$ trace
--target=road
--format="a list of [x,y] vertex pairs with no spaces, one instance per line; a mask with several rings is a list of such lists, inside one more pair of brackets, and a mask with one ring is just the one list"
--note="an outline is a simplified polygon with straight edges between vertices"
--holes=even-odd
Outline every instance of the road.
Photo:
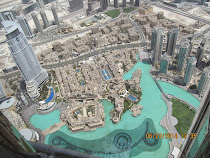
[[[96,50],[84,55],[78,57],[74,59],[70,60],[60,63],[53,64],[47,65],[41,66],[46,69],[50,69],[64,66],[69,64],[73,64],[88,58],[96,55],[106,53],[104,52],[118,49],[130,48],[137,47],[147,46],[150,43],[143,42],[145,43],[133,43],[118,45],[109,47],[105,47],[99,50]],[[6,79],[17,76],[18,75],[20,75],[20,72],[18,71],[14,71],[16,72],[12,72],[3,76],[0,76],[0,79]]]
[[173,7],[170,7],[163,4],[157,3],[151,3],[151,5],[153,5],[163,9],[167,10],[171,12],[173,12],[177,14],[182,15],[189,18],[202,22],[206,24],[210,25],[210,21],[201,17],[199,17],[195,15],[191,14],[187,12],[182,11]]
[[145,43],[145,36],[141,28],[138,24],[134,22],[134,20],[130,17],[131,15],[129,17],[129,21],[133,24],[137,31],[139,35],[140,40],[144,43]]

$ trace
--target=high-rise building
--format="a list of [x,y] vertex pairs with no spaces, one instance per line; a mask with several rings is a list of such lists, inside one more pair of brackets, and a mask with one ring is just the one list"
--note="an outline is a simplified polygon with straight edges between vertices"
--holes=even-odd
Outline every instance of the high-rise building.
[[106,0],[107,6],[108,8],[110,5],[110,0]]
[[194,70],[196,66],[197,59],[194,57],[188,57],[188,60],[186,69],[184,77],[184,84],[187,85],[189,84],[193,75]]
[[15,19],[12,13],[10,12],[5,12],[4,15],[6,19],[6,20],[11,21],[15,21]]
[[199,47],[198,47],[196,56],[197,62],[196,66],[199,67],[201,63],[205,53],[205,47],[204,49],[205,44],[205,40],[202,40],[202,41]]
[[48,75],[47,71],[42,68],[39,62],[37,57],[34,52],[32,47],[28,42],[20,25],[14,22],[10,21],[3,21],[2,23],[7,33],[6,34],[7,42],[12,55],[13,59],[21,73],[26,83],[26,88],[29,96],[33,98],[37,98],[40,94],[38,90],[47,79],[48,81]]
[[178,61],[177,70],[179,71],[183,71],[185,67],[186,62],[189,48],[189,41],[187,39],[183,39],[180,44],[181,45],[180,50],[178,56]]
[[88,0],[88,10],[91,11],[93,10],[92,4],[92,0]]
[[160,66],[159,73],[167,73],[170,60],[170,57],[165,54],[161,57],[160,62]]
[[30,0],[22,0],[22,3],[25,4],[30,3],[32,1]]
[[167,34],[167,42],[166,51],[167,55],[172,56],[173,57],[175,52],[176,44],[178,33],[178,28],[174,28],[170,30]]
[[191,126],[188,132],[189,134],[193,134],[194,136],[193,138],[189,136],[184,142],[184,143],[178,156],[178,158],[208,158],[210,154],[209,152],[210,140],[210,125],[209,121],[210,115],[210,86],[208,86],[204,95],[197,110]]
[[70,7],[70,11],[73,12],[77,10],[82,9],[84,6],[83,0],[68,0],[69,2]]
[[17,19],[19,24],[23,30],[24,33],[27,38],[32,38],[33,36],[33,34],[30,27],[26,18],[22,16],[17,16]]
[[134,0],[130,0],[130,5],[134,5]]
[[198,91],[200,95],[203,95],[207,89],[209,86],[210,88],[210,67],[208,67],[204,69],[201,75],[201,76],[198,86]]
[[153,52],[153,56],[152,58],[153,64],[156,64],[160,62],[160,58],[162,53],[163,42],[164,34],[164,28],[158,27],[154,27],[152,31],[152,33],[151,48]]
[[2,84],[0,80],[0,102],[6,98],[6,93]]
[[125,7],[126,7],[127,3],[127,0],[123,0],[122,6]]
[[41,9],[40,14],[42,18],[43,24],[44,22],[44,27],[45,29],[49,27],[50,25],[45,12],[46,11],[42,10]]
[[56,25],[60,26],[60,24],[56,10],[54,5],[52,5],[51,8],[55,22]]
[[117,8],[119,7],[118,0],[114,0],[114,7]]
[[37,31],[42,33],[43,32],[42,27],[38,19],[37,15],[33,12],[32,14],[31,14],[36,27]]
[[110,4],[110,0],[100,0],[100,6],[102,11],[106,10],[107,8]]
[[138,7],[140,6],[140,0],[135,0],[135,6]]
[[36,1],[38,4],[39,8],[44,8],[44,4],[43,0],[36,0]]

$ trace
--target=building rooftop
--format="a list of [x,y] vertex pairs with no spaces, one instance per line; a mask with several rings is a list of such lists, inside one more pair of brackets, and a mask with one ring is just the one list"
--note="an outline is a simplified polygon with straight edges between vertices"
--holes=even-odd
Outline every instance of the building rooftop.
[[15,97],[11,97],[6,99],[0,104],[0,110],[5,109],[7,109],[13,106],[16,100],[16,98]]
[[22,129],[19,131],[20,133],[25,139],[30,141],[33,137],[33,132],[29,129],[25,128],[27,129]]

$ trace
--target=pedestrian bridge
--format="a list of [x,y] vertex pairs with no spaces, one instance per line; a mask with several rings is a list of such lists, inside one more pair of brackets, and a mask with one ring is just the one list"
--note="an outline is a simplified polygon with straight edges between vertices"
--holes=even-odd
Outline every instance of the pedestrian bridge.
[[55,124],[46,129],[47,130],[42,131],[42,134],[45,135],[51,134],[59,130],[59,129],[65,125],[65,123],[63,122],[59,122]]

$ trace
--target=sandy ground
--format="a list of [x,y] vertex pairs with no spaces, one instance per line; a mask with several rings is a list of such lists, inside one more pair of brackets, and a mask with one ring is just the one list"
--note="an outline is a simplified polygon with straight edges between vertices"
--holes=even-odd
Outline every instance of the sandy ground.
[[180,23],[188,26],[193,24],[197,21],[190,18],[174,13],[163,9],[155,6],[153,6],[153,12],[157,13],[159,12],[163,12],[165,17],[168,19],[170,19],[176,21]]
[[188,12],[197,16],[199,16],[208,20],[210,19],[210,14],[209,14],[203,10],[199,7],[195,7],[197,8],[194,8],[188,11]]

